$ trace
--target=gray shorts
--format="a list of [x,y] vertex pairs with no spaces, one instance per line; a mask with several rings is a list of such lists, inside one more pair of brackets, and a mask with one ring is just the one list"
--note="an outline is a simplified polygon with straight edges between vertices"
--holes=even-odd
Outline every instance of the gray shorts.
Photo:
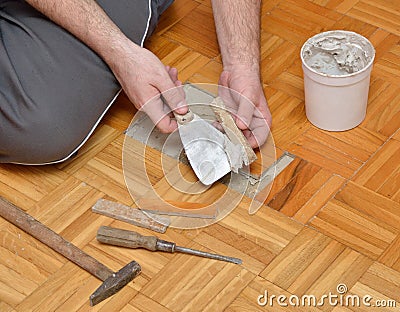
[[[117,96],[121,88],[106,64],[90,49],[69,33],[49,20],[22,0],[0,0],[0,163],[43,164],[60,162],[69,158],[85,143]],[[159,16],[174,0],[97,0],[99,4],[127,36],[137,44],[142,45],[144,41],[153,31],[158,21]]]

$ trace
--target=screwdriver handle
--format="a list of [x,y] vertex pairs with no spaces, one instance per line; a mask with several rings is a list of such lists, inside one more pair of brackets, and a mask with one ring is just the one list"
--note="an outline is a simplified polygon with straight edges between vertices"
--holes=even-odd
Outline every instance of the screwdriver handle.
[[157,244],[158,238],[154,236],[145,236],[133,231],[131,231],[109,227],[107,226],[101,226],[98,231],[96,237],[99,242],[112,245],[131,248],[144,248],[151,251],[158,251]]

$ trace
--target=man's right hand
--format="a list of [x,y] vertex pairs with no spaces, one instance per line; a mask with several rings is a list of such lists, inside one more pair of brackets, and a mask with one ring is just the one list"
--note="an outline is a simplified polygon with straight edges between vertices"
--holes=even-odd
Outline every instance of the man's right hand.
[[[127,38],[103,10],[94,0],[70,0],[66,1],[52,0],[25,0],[32,6],[74,35],[91,48],[107,63],[130,99],[138,109],[145,111],[162,132],[172,132],[177,126],[176,121],[171,119],[170,108],[179,114],[185,114],[187,110],[182,89],[175,87],[175,80],[157,57],[152,53],[136,44]],[[160,96],[161,93],[170,109],[166,108]],[[145,103],[152,99],[149,104]]]
[[[143,110],[163,133],[169,133],[173,131],[177,128],[177,124],[170,113],[171,109],[178,114],[185,114],[188,109],[185,101],[183,89],[179,88],[180,83],[177,79],[177,73],[176,69],[164,66],[158,58],[153,53],[146,49],[138,46],[131,42],[128,42],[126,47],[116,52],[116,58],[109,63],[114,74],[120,83],[123,89],[131,101],[139,110]],[[164,103],[160,96],[161,94],[169,107],[165,107]]]

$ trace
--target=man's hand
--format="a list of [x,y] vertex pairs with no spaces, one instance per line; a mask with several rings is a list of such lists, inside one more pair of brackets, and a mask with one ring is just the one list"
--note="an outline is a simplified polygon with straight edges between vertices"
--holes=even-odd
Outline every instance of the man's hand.
[[261,146],[267,139],[272,121],[272,119],[262,87],[258,72],[251,71],[251,69],[239,66],[228,71],[224,70],[221,74],[219,84],[230,89],[221,89],[221,96],[233,112],[235,112],[235,119],[237,126],[241,129],[248,140],[250,145],[254,148]]
[[[129,40],[94,0],[70,0],[66,1],[52,0],[25,0],[31,5],[58,24],[70,32],[95,51],[109,66],[132,102],[136,105],[138,109],[143,109],[160,129],[163,132],[172,132],[177,126],[175,121],[171,119],[170,110],[164,105],[160,96],[161,92],[169,107],[179,114],[184,114],[187,110],[184,100],[184,94],[177,83],[176,70],[166,68],[154,54]],[[144,105],[150,100],[149,104]]]
[[253,148],[262,145],[266,140],[271,122],[271,117],[263,91],[260,79],[260,20],[261,0],[212,0],[213,12],[224,69],[220,77],[220,84],[240,93],[242,96],[236,96],[236,104],[238,108],[236,122],[238,126],[243,132],[248,139]]
[[[116,61],[109,62],[114,73],[128,97],[131,101],[139,110],[143,110],[152,120],[162,132],[169,133],[173,131],[177,128],[177,124],[170,114],[171,109],[178,114],[185,114],[187,111],[183,90],[177,86],[177,69],[164,66],[158,58],[150,51],[135,45],[129,45],[123,50],[116,54],[124,56]],[[165,107],[164,100],[169,105]],[[162,94],[164,101],[159,97]]]

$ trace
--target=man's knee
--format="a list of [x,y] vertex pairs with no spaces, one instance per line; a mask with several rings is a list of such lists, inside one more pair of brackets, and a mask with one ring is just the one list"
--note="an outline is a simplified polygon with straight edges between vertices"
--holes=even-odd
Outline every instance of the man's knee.
[[[50,116],[47,114],[37,115],[35,116],[29,116],[17,125],[11,123],[2,125],[3,130],[0,134],[0,162],[8,162],[26,164],[44,164],[62,161],[67,159],[71,156],[82,141],[81,135],[76,131],[72,131],[63,127],[56,116]],[[74,128],[74,125],[69,126]]]

